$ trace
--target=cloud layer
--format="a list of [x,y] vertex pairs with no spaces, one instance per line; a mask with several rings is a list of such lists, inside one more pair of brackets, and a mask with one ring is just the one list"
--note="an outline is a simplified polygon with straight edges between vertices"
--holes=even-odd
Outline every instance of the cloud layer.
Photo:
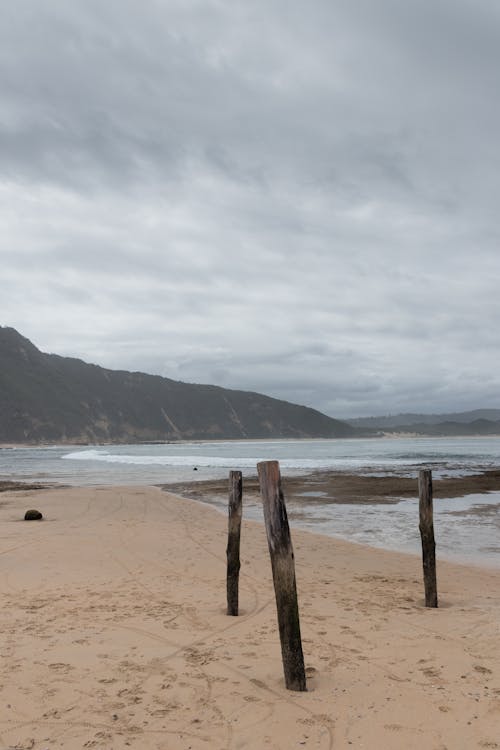
[[494,0],[425,0],[412,6],[392,0],[328,1],[123,0],[72,2],[65,0],[17,0],[4,10],[0,33],[0,256],[3,283],[0,325],[12,325],[46,351],[80,357],[109,367],[153,372],[177,379],[254,390],[312,406],[338,417],[405,411],[442,411],[500,405],[500,362],[497,332],[500,323],[498,202],[500,174],[500,10]]

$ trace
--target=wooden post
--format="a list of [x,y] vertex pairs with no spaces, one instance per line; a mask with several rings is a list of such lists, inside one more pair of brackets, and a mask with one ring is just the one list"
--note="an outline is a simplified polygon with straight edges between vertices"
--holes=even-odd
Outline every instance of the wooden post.
[[257,464],[268,544],[270,554],[277,609],[278,621],[286,689],[297,691],[307,690],[301,638],[295,574],[294,557],[281,482],[279,463],[275,461],[267,461]]
[[428,607],[438,607],[436,572],[435,543],[433,518],[432,471],[426,469],[419,471],[418,483],[419,489],[419,513],[420,521],[419,526],[422,543],[422,549],[423,569],[425,593],[425,605]]
[[242,513],[242,475],[241,471],[230,471],[229,476],[229,499],[228,538],[226,554],[227,558],[227,614],[233,616],[238,616],[239,588],[240,554],[240,540]]

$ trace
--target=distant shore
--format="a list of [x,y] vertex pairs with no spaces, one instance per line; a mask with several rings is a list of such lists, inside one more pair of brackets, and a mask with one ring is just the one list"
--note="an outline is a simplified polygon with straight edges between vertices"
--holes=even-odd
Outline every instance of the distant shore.
[[33,449],[63,447],[91,448],[134,445],[174,445],[206,443],[211,444],[232,442],[236,443],[241,442],[245,443],[252,442],[262,443],[280,441],[284,442],[289,441],[294,442],[298,440],[315,441],[337,440],[342,441],[375,440],[391,439],[395,440],[416,439],[438,439],[453,440],[495,438],[500,438],[500,433],[480,433],[446,434],[424,433],[408,431],[404,432],[395,432],[379,430],[375,431],[342,437],[325,438],[321,437],[307,437],[301,438],[297,437],[237,438],[217,438],[213,439],[201,438],[186,438],[175,440],[132,440],[101,442],[80,442],[76,440],[68,441],[38,442],[32,443],[0,442],[0,449]]

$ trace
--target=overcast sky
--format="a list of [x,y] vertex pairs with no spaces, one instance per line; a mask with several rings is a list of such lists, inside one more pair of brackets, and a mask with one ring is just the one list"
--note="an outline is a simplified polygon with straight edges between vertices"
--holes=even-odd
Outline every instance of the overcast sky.
[[500,405],[500,3],[492,0],[110,0],[14,0],[0,9],[0,324],[14,327],[44,351],[74,356],[108,367],[144,371],[190,382],[205,382],[264,393],[311,406],[338,417],[417,411],[434,412]]

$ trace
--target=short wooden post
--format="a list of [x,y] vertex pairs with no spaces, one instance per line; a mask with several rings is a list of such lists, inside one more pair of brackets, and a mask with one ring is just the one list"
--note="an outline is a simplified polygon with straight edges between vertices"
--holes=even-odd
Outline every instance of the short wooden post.
[[294,557],[281,481],[280,469],[278,461],[267,461],[257,464],[268,544],[270,554],[277,609],[278,621],[286,689],[303,692],[307,689],[301,638],[295,574]]
[[227,614],[233,616],[238,616],[239,598],[240,545],[241,524],[242,516],[242,471],[230,471],[229,476],[229,502],[228,506],[229,514],[228,523],[227,562]]
[[425,605],[428,607],[438,607],[436,571],[435,544],[433,521],[433,505],[432,482],[432,474],[431,470],[426,469],[419,471],[418,483],[419,489],[419,513],[420,521],[419,526],[422,543],[422,549],[423,569],[425,593]]

